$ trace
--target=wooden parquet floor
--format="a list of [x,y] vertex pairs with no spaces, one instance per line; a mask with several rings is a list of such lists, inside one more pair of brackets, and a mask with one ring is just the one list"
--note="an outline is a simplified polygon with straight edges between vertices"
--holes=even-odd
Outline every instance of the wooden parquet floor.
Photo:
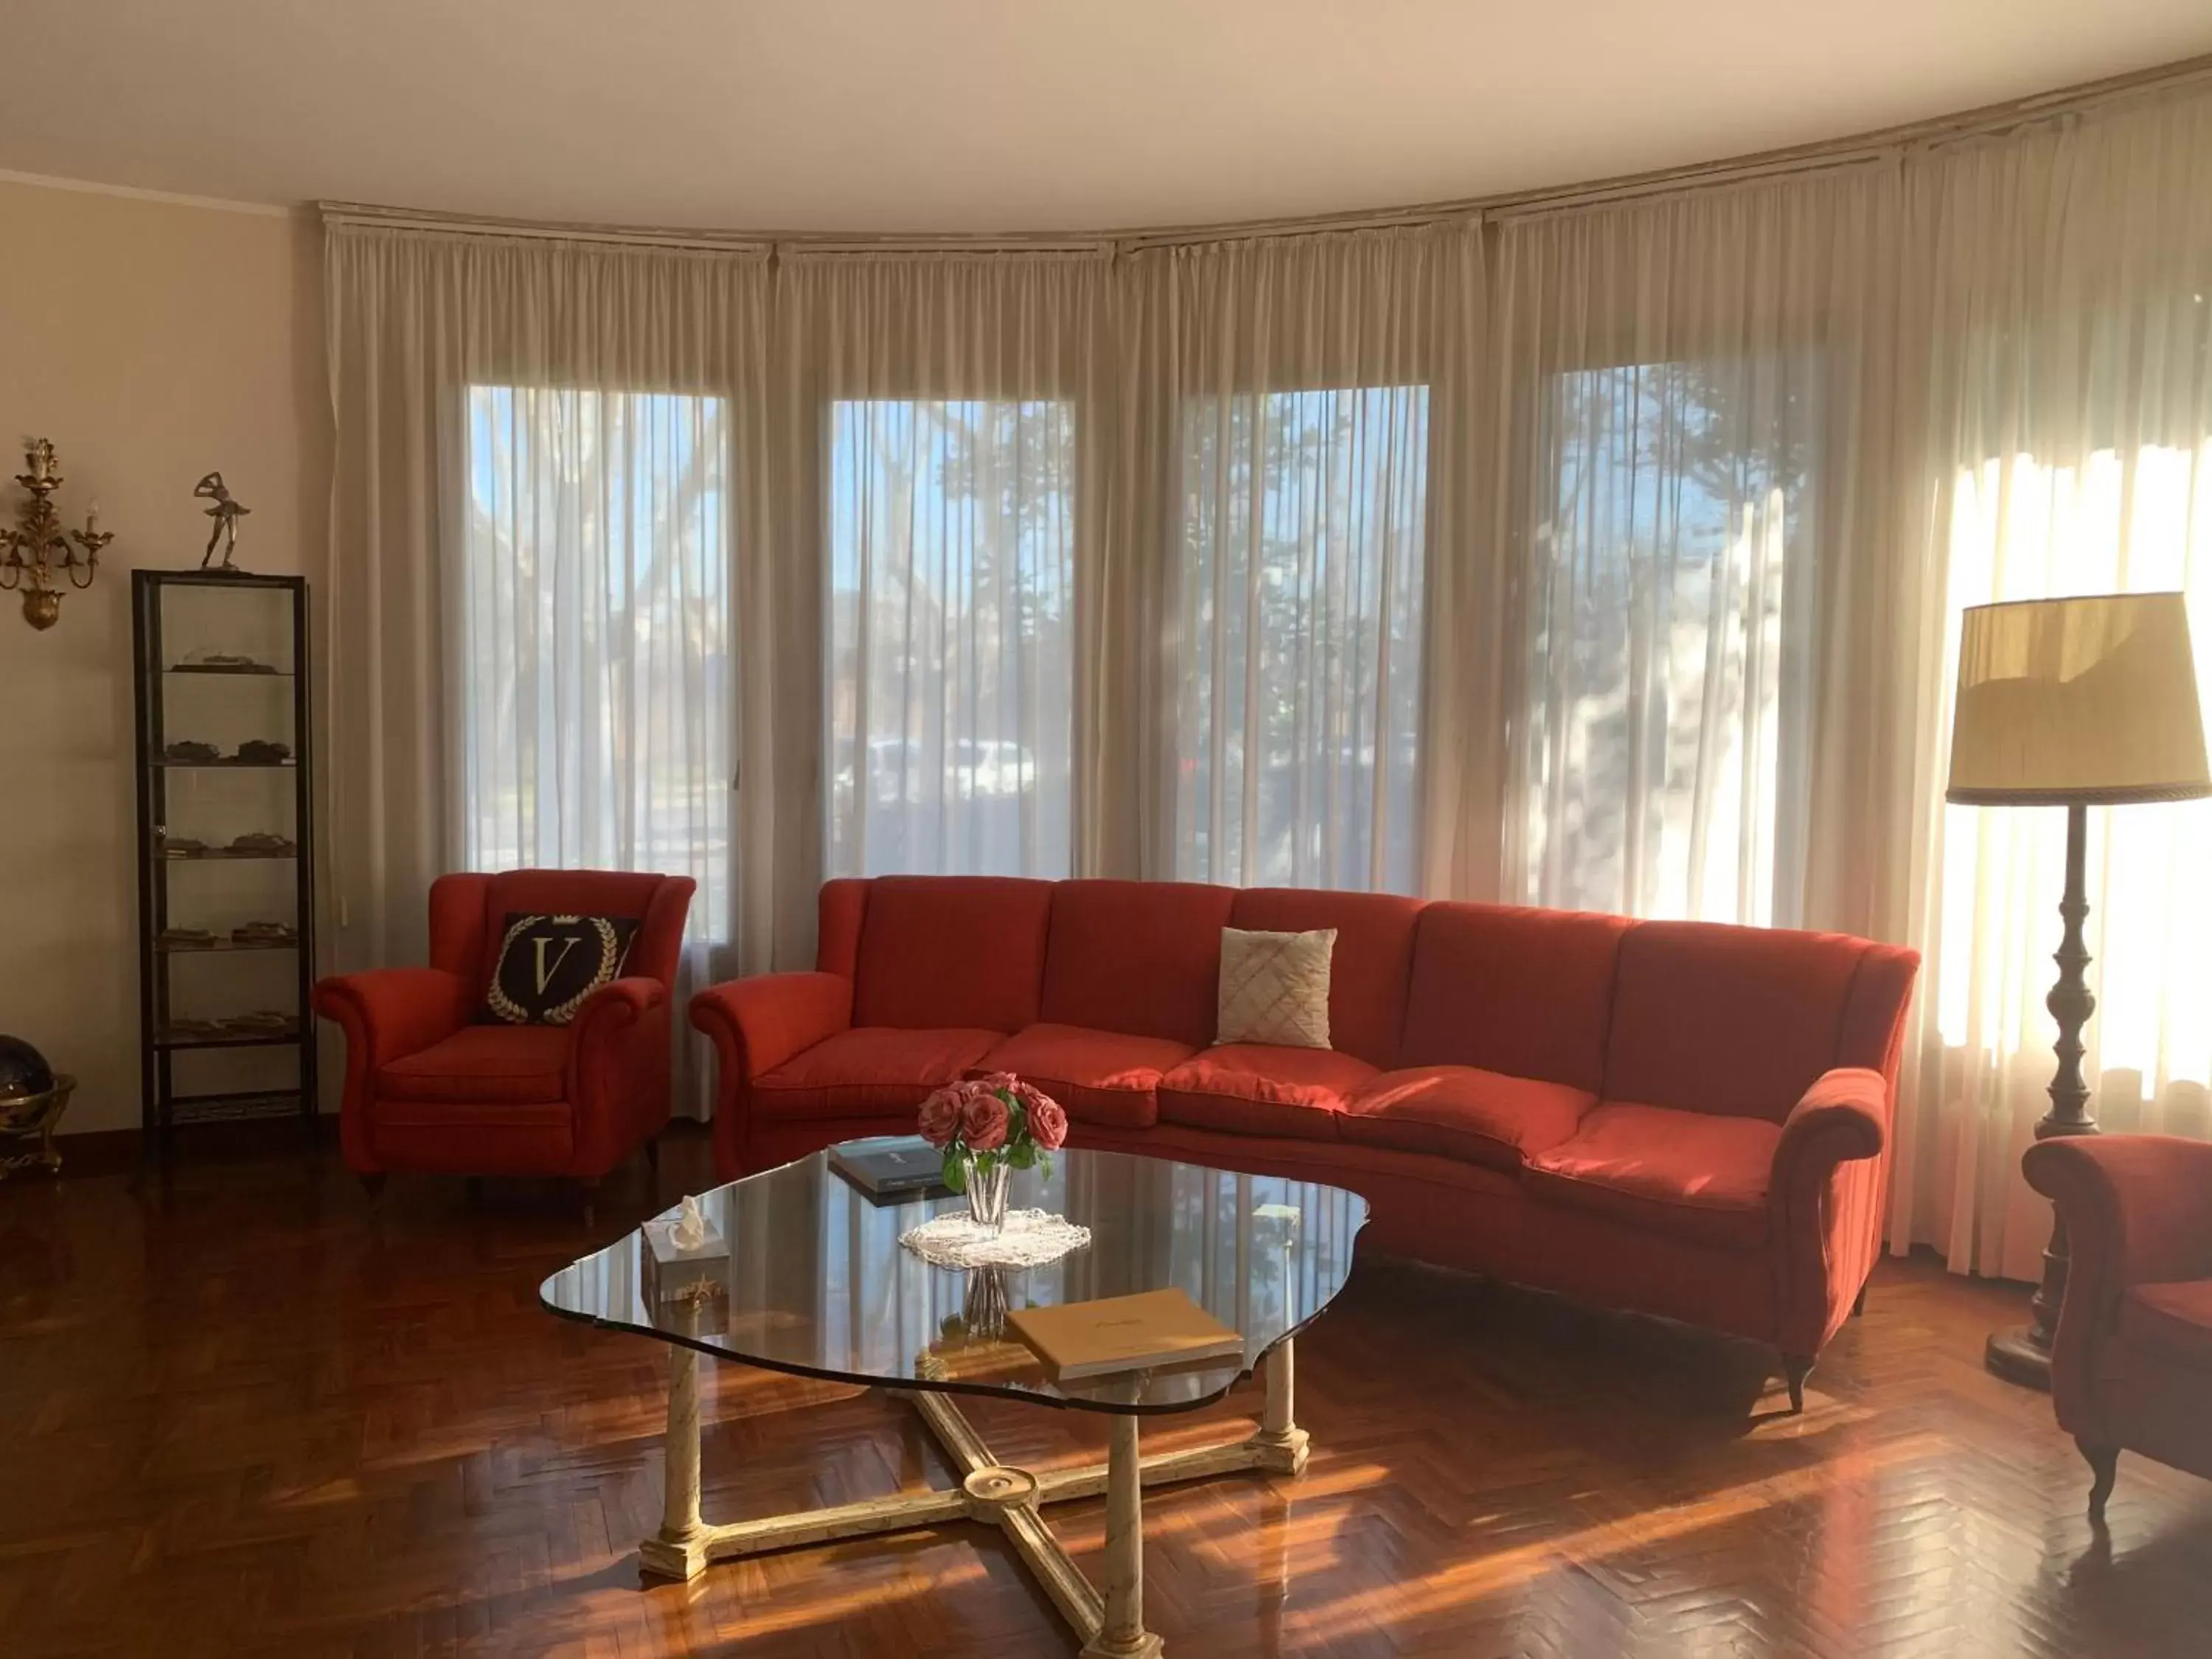
[[[534,1304],[541,1275],[647,1212],[643,1172],[614,1184],[589,1235],[561,1194],[500,1184],[473,1206],[459,1182],[394,1180],[375,1212],[334,1158],[272,1153],[187,1164],[165,1182],[112,1176],[0,1185],[0,1655],[234,1659],[472,1655],[789,1656],[1071,1656],[1075,1644],[994,1533],[969,1525],[726,1565],[688,1587],[641,1588],[635,1545],[657,1521],[664,1367],[653,1344],[556,1322]],[[2082,1517],[2086,1472],[2043,1400],[1986,1376],[1978,1361],[1984,1331],[2021,1316],[2021,1293],[1893,1262],[1814,1377],[1806,1416],[1788,1418],[1758,1348],[1376,1260],[1299,1347],[1299,1408],[1316,1454],[1300,1480],[1237,1477],[1147,1499],[1148,1620],[1178,1656],[1954,1656],[2203,1659],[2212,1653],[2212,1486],[2128,1456],[2102,1540]],[[707,1382],[708,1514],[726,1518],[948,1482],[947,1469],[896,1400],[716,1366]],[[1096,1419],[985,1403],[970,1414],[1003,1455],[1043,1464],[1103,1455]],[[1096,1503],[1053,1511],[1071,1547],[1095,1574],[1103,1531]],[[1148,1435],[1148,1447],[1226,1435],[1227,1408]],[[664,1185],[704,1184],[703,1143],[672,1146]]]

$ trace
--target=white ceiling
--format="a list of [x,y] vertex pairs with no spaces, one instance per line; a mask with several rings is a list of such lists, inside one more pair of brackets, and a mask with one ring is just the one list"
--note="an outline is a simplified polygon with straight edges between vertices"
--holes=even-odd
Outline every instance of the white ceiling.
[[263,203],[345,199],[503,216],[734,229],[1045,230],[1216,222],[1478,195],[1719,157],[1894,124],[2212,51],[2208,0],[47,0],[0,8],[0,169]]

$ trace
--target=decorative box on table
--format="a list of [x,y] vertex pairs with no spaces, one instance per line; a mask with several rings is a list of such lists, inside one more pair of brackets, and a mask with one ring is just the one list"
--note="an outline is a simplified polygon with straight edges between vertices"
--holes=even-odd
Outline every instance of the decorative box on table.
[[686,1197],[677,1211],[647,1221],[641,1227],[646,1246],[640,1256],[643,1292],[649,1306],[727,1292],[728,1242],[705,1214],[696,1197]]

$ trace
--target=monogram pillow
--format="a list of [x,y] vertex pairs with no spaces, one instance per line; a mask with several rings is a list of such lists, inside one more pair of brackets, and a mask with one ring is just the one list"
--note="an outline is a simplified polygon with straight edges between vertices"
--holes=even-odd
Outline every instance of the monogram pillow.
[[1326,1048],[1330,1046],[1328,1016],[1330,966],[1336,929],[1297,933],[1223,929],[1218,988],[1217,1042]]
[[508,914],[500,955],[486,993],[487,1012],[494,1021],[515,1024],[567,1025],[593,990],[621,975],[629,948],[641,922],[635,918]]

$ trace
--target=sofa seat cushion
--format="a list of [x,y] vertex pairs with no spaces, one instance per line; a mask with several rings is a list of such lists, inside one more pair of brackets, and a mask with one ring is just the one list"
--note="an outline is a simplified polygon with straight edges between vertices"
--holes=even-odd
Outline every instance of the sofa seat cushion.
[[1036,1024],[997,1044],[980,1064],[984,1072],[1008,1072],[1031,1083],[1058,1102],[1075,1121],[1122,1127],[1149,1127],[1158,1120],[1157,1089],[1163,1075],[1191,1057],[1191,1046],[1169,1039],[1134,1036],[1065,1024]]
[[1166,1073],[1158,1087],[1159,1114],[1162,1120],[1243,1133],[1322,1139],[1338,1139],[1338,1121],[1350,1097],[1379,1075],[1375,1066],[1336,1050],[1234,1043],[1206,1049]]
[[459,1104],[476,1103],[556,1103],[564,1100],[570,1030],[562,1026],[516,1026],[484,1024],[466,1026],[428,1048],[385,1065],[378,1073],[377,1091],[380,1099]]
[[2212,1374],[2212,1279],[2137,1285],[2122,1300],[2118,1319],[2119,1335],[2124,1342],[2160,1355],[2174,1363]]
[[1516,1173],[1528,1158],[1552,1150],[1571,1139],[1595,1103],[1594,1096],[1569,1085],[1510,1076],[1462,1066],[1437,1066],[1385,1072],[1351,1096],[1337,1127],[1346,1141],[1444,1157]]
[[1766,1241],[1769,1177],[1781,1133],[1779,1126],[1759,1118],[1727,1116],[1638,1104],[1607,1103],[1592,1109],[1571,1138],[1529,1158],[1524,1180],[1548,1200],[1688,1238],[1740,1249],[1761,1249]]
[[837,1033],[752,1080],[751,1102],[760,1117],[770,1119],[828,1117],[883,1113],[916,1107],[933,1091],[963,1077],[1002,1040],[1001,1032],[969,1028],[915,1030],[880,1027],[858,1027]]

